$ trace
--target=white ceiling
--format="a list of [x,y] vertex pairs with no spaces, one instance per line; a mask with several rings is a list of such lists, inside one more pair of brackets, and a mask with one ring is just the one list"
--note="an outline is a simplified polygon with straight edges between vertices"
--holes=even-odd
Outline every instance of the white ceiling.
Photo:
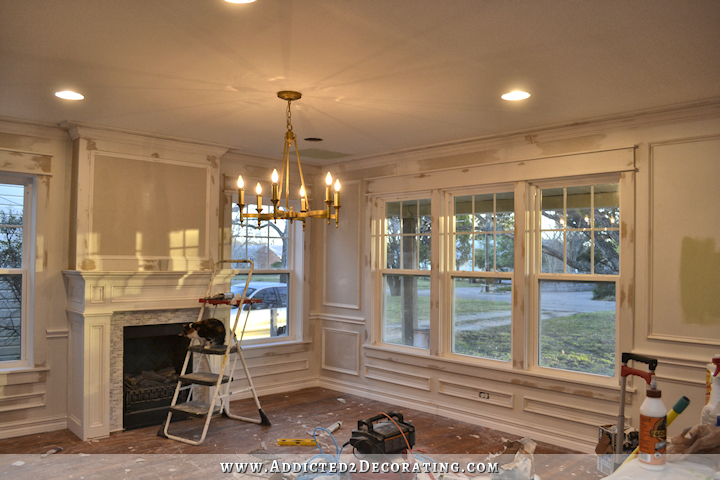
[[[276,97],[277,90],[298,90],[304,97],[293,105],[293,125],[308,164],[334,163],[345,155],[360,157],[625,113],[720,98],[720,2],[715,0],[584,0],[432,0],[257,0],[254,4],[236,5],[217,0],[0,0],[0,116],[59,124],[67,120],[239,147],[243,153],[280,157],[285,126],[285,103]],[[528,90],[533,96],[524,102],[504,102],[499,95],[514,89]],[[83,102],[57,100],[55,90],[73,89],[87,96]],[[322,137],[322,144],[302,141],[305,137]]]

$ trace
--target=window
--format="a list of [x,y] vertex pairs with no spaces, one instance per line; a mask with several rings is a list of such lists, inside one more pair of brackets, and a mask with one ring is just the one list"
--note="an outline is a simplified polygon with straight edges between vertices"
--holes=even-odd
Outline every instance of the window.
[[511,323],[512,273],[514,269],[514,192],[456,196],[454,200],[453,240],[455,265],[452,275],[452,353],[468,355],[504,361],[511,361]]
[[[232,212],[232,239],[231,250],[233,259],[252,259],[255,267],[246,295],[250,298],[259,299],[261,303],[243,306],[236,332],[239,339],[242,333],[243,340],[267,339],[277,337],[285,337],[289,336],[288,319],[288,295],[291,272],[287,265],[292,265],[291,246],[293,227],[288,220],[264,221],[258,223],[257,219],[244,219],[243,225],[240,225],[238,206],[234,204]],[[248,274],[240,274],[231,281],[231,290],[237,294],[243,294]],[[273,212],[273,205],[263,205],[263,212]],[[232,309],[230,319],[233,324],[236,318],[237,309]]]
[[30,330],[27,310],[28,300],[28,266],[30,259],[27,241],[30,237],[27,230],[30,224],[30,184],[24,185],[11,178],[0,177],[0,362],[18,362],[29,358],[29,338]]
[[383,317],[382,338],[384,342],[429,349],[430,309],[430,279],[429,275],[431,254],[431,201],[427,199],[389,202],[385,204],[384,238],[385,266],[382,273],[383,307]]
[[539,265],[536,285],[538,302],[538,366],[609,376],[614,375],[615,367],[616,294],[620,263],[619,206],[619,187],[617,183],[541,189],[536,226],[540,236],[538,257]]

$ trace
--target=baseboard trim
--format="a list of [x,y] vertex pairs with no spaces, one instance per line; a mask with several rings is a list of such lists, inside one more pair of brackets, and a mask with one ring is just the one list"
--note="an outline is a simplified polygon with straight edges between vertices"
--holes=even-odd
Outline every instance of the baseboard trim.
[[60,416],[38,418],[37,419],[17,421],[0,424],[0,439],[4,439],[53,431],[67,429],[68,427],[67,415],[58,415]]
[[417,410],[495,429],[512,434],[531,438],[536,441],[542,441],[554,445],[586,453],[594,453],[597,440],[559,430],[546,427],[539,428],[533,425],[520,422],[509,417],[499,418],[495,416],[485,415],[481,412],[439,402],[435,400],[431,402],[420,399],[411,399],[398,393],[382,391],[369,387],[350,382],[327,378],[320,378],[317,386],[344,393],[363,396],[367,398]]

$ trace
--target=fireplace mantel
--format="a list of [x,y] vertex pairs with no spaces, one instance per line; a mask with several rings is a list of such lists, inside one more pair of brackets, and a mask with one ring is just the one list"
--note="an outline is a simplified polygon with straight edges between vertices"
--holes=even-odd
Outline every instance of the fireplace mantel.
[[[200,307],[198,299],[205,296],[211,276],[211,270],[186,272],[64,271],[67,295],[67,313],[69,325],[69,405],[68,428],[84,441],[92,438],[107,437],[110,433],[110,343],[111,318],[114,312],[187,309]],[[230,291],[230,280],[238,274],[238,270],[226,269],[217,271],[210,293]]]

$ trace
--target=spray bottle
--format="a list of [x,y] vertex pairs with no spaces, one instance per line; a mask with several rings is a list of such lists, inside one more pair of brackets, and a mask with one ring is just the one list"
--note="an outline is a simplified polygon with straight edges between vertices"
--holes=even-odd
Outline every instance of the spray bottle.
[[653,374],[651,383],[646,392],[646,397],[640,407],[639,451],[638,458],[640,467],[650,470],[664,470],[666,461],[667,410],[661,399],[661,391],[657,389],[656,379]]
[[720,415],[720,354],[713,357],[712,363],[715,365],[715,370],[713,374],[713,378],[711,392],[709,401],[703,408],[701,416],[701,423],[707,425],[718,426],[718,415]]

